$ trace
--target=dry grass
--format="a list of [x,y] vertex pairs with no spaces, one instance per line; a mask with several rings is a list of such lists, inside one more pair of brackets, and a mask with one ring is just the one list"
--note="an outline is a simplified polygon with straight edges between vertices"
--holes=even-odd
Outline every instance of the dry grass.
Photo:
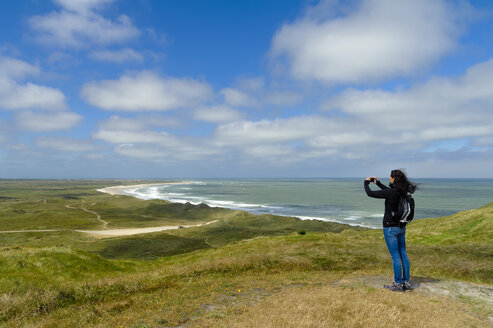
[[194,321],[193,327],[296,327],[363,327],[368,328],[405,327],[488,327],[487,320],[472,313],[466,305],[457,303],[445,298],[433,298],[411,293],[396,293],[364,287],[350,287],[322,286],[320,287],[303,287],[286,290],[267,298],[254,306],[244,305],[233,310],[227,315],[211,315],[205,319]]

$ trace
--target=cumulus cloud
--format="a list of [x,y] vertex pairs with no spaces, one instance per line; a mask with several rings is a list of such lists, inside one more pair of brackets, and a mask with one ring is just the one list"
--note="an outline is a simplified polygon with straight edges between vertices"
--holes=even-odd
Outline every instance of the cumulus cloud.
[[303,96],[299,93],[291,91],[277,91],[273,90],[273,91],[268,92],[265,97],[265,101],[266,103],[278,106],[291,106],[296,104],[300,102],[303,98]]
[[[292,163],[315,158],[322,158],[334,155],[342,157],[348,155],[347,146],[359,146],[351,141],[358,139],[357,132],[347,132],[348,122],[331,119],[322,115],[315,115],[311,116],[297,116],[279,119],[254,121],[243,121],[220,125],[215,131],[212,140],[214,144],[222,149],[237,150],[243,155],[245,160],[253,159],[270,162]],[[326,138],[322,141],[331,141],[322,145],[320,138]],[[360,144],[366,144],[367,140]],[[332,142],[337,139],[337,143]]]
[[176,127],[180,125],[178,121],[171,117],[167,117],[154,115],[150,115],[133,117],[122,117],[117,115],[113,115],[107,120],[101,122],[100,127],[105,130],[129,130],[131,131],[147,129],[149,127]]
[[37,35],[38,40],[44,43],[53,44],[65,47],[82,47],[91,44],[107,44],[123,42],[138,36],[140,32],[132,24],[129,18],[123,14],[114,21],[107,19],[96,12],[101,6],[112,1],[104,0],[55,0],[62,8],[62,10],[43,15],[31,17],[29,21],[30,27]]
[[64,111],[58,112],[41,112],[25,111],[16,115],[19,127],[24,130],[40,132],[42,131],[46,131],[67,130],[81,121],[82,117],[76,113]]
[[313,11],[305,17],[293,23],[286,24],[279,29],[273,38],[270,54],[274,65],[284,62],[293,78],[304,80],[316,80],[328,83],[366,83],[370,81],[378,81],[397,76],[414,75],[415,71],[426,67],[454,48],[460,33],[457,21],[458,14],[451,4],[441,0],[401,0],[397,1],[377,0],[356,0],[356,7],[336,15],[332,11],[336,6],[328,6],[325,0],[317,7],[318,15],[313,15]]
[[275,143],[292,141],[301,139],[301,140],[319,135],[324,130],[335,128],[334,123],[324,117],[318,116],[299,116],[285,119],[266,120],[256,121],[243,121],[220,125],[216,130],[214,136],[216,142],[221,145],[241,145],[252,144]]
[[212,89],[207,83],[187,78],[180,79],[171,77],[163,78],[154,73],[148,71],[144,71],[137,74],[131,75],[125,75],[117,80],[106,80],[98,82],[92,82],[84,85],[81,92],[82,97],[90,104],[106,110],[135,111],[163,111],[177,108],[190,107],[197,105],[212,98]]
[[138,52],[134,50],[129,48],[124,49],[111,51],[107,50],[94,51],[89,54],[89,57],[95,60],[108,62],[119,63],[127,62],[131,61],[138,62],[143,62],[144,56]]
[[270,85],[266,83],[265,78],[261,77],[254,77],[252,78],[238,78],[233,87],[226,87],[219,91],[219,95],[222,101],[226,106],[247,108],[269,106],[291,106],[300,102],[304,98],[298,90],[294,91],[285,86],[282,87],[274,83],[275,84]]
[[256,99],[246,92],[235,88],[228,87],[221,90],[219,94],[223,97],[224,102],[228,105],[238,107],[248,107],[255,106],[258,104]]
[[120,154],[127,156],[151,160],[167,161],[186,160],[186,161],[193,160],[219,153],[218,149],[202,138],[183,137],[179,137],[158,128],[163,124],[145,118],[141,118],[134,120],[115,116],[101,123],[98,131],[93,134],[93,138],[107,142],[115,145],[115,151]]
[[96,148],[95,145],[88,141],[83,140],[79,140],[71,138],[51,137],[41,137],[36,139],[36,145],[40,147],[49,148],[61,151],[74,152],[84,152],[93,150]]
[[2,79],[0,77],[0,108],[9,109],[27,109],[34,108],[52,110],[62,110],[67,108],[65,101],[65,97],[63,93],[57,89],[49,87],[37,85],[29,82],[24,85],[20,85],[14,81]]
[[[330,115],[302,116],[255,121],[239,121],[218,126],[213,135],[214,142],[221,147],[241,149],[248,156],[271,156],[287,154],[300,160],[311,158],[323,158],[327,156],[352,159],[386,153],[396,157],[408,154],[418,154],[424,151],[448,151],[465,147],[471,151],[481,151],[490,147],[493,134],[493,120],[484,119],[491,117],[493,105],[493,90],[490,86],[493,82],[493,59],[469,68],[463,76],[451,78],[434,78],[406,89],[399,89],[395,91],[346,89],[323,105]],[[331,115],[332,110],[342,111],[345,115]],[[445,149],[432,146],[445,143],[449,146]]]
[[40,71],[39,67],[30,64],[14,58],[0,56],[0,108],[13,110],[18,109],[28,109],[33,108],[57,110],[66,109],[65,98],[62,92],[57,89],[49,87],[34,84],[30,82],[23,84],[18,81],[30,75],[38,75]]
[[97,139],[116,144],[129,143],[147,143],[167,145],[173,145],[178,141],[169,134],[165,132],[144,131],[140,130],[137,131],[133,130],[121,130],[101,129],[94,134],[93,133],[93,137]]
[[80,121],[81,116],[68,111],[68,107],[66,103],[64,94],[60,90],[53,88],[36,84],[29,82],[25,83],[21,80],[30,75],[36,75],[40,73],[40,68],[17,59],[0,56],[0,109],[14,110],[16,114],[15,116],[21,129],[32,131],[48,131],[68,129]]
[[149,122],[114,117],[103,123],[94,137],[116,145],[117,152],[129,156],[154,160],[158,158],[170,160],[186,159],[191,160],[203,159],[211,155],[237,156],[238,161],[260,161],[289,163],[328,159],[353,161],[359,159],[380,156],[402,160],[423,160],[440,152],[451,152],[460,149],[464,154],[490,150],[493,133],[493,121],[484,119],[490,117],[493,104],[492,78],[493,74],[493,59],[469,68],[461,77],[435,77],[406,89],[400,88],[393,91],[375,89],[365,90],[345,89],[324,104],[323,109],[318,115],[295,115],[290,117],[258,120],[245,120],[237,111],[226,105],[200,107],[194,113],[194,118],[219,123],[211,135],[194,138],[174,135]]
[[161,160],[170,158],[170,153],[164,149],[158,148],[154,146],[147,145],[141,146],[143,145],[125,144],[120,144],[114,149],[118,153],[130,157],[145,159],[152,160]]
[[36,75],[40,73],[40,69],[38,66],[32,65],[21,60],[14,58],[3,56],[0,55],[0,78],[5,79],[15,79],[22,78],[29,75]]
[[403,90],[392,91],[374,90],[366,90],[362,91],[351,89],[345,91],[325,104],[325,109],[339,109],[366,122],[370,125],[378,124],[388,131],[401,131],[402,139],[417,139],[421,141],[429,141],[433,140],[491,135],[493,130],[493,121],[484,119],[491,116],[491,109],[493,105],[493,89],[489,87],[493,82],[493,59],[486,62],[478,64],[468,69],[465,75],[454,78],[434,78],[422,84]]
[[81,13],[88,13],[92,11],[105,5],[115,1],[116,0],[53,0],[65,9],[71,11]]
[[221,105],[216,105],[218,106],[202,107],[198,109],[194,112],[194,118],[198,120],[215,123],[235,121],[239,120],[243,117],[242,113],[230,107]]

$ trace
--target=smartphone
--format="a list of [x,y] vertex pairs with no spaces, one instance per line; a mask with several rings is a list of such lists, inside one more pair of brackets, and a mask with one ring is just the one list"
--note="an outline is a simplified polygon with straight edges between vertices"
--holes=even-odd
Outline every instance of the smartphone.
[[370,182],[375,182],[375,178],[370,178]]

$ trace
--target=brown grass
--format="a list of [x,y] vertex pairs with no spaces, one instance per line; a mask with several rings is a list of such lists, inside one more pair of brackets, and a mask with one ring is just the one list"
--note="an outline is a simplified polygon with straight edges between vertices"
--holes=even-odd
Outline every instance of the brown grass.
[[486,321],[473,314],[465,305],[454,302],[447,298],[433,298],[411,293],[394,293],[389,291],[363,287],[326,286],[316,287],[311,286],[288,289],[267,298],[255,305],[244,305],[230,311],[227,315],[219,311],[214,312],[207,318],[194,322],[192,327],[294,327],[349,327],[381,328],[390,327],[488,327]]

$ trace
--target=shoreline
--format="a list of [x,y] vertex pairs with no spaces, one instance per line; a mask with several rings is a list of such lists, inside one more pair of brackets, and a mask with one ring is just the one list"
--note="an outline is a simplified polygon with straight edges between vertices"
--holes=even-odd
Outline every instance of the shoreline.
[[113,186],[96,189],[96,191],[109,194],[112,195],[125,195],[125,190],[139,188],[149,187],[154,186],[175,185],[187,184],[190,182],[184,181],[180,181],[176,182],[171,182],[155,183],[139,184],[133,185],[129,185]]
[[[184,185],[194,183],[190,181],[179,181],[175,182],[151,183],[146,184],[126,185],[106,187],[105,188],[95,189],[100,192],[107,193],[111,195],[124,195],[133,197],[139,199],[144,199],[138,197],[134,195],[130,195],[125,193],[126,190],[140,188],[156,186],[173,185]],[[278,213],[271,213],[274,215],[286,217],[293,217],[297,218],[301,220],[315,220],[325,222],[330,222],[348,225],[351,226],[357,226],[375,230],[381,229],[363,224],[343,222],[333,219],[327,219],[314,217],[304,216],[295,216]],[[164,228],[161,230],[155,230],[157,231],[161,231],[173,229],[178,229],[175,227],[153,227],[156,228]],[[207,204],[208,206],[232,209],[237,209],[232,207],[214,206],[216,205]],[[259,215],[257,214],[244,209],[240,209],[254,215]],[[88,233],[91,231],[79,231]],[[188,227],[187,225],[182,227]],[[151,229],[150,227],[145,229]],[[198,205],[193,203],[191,204]]]

